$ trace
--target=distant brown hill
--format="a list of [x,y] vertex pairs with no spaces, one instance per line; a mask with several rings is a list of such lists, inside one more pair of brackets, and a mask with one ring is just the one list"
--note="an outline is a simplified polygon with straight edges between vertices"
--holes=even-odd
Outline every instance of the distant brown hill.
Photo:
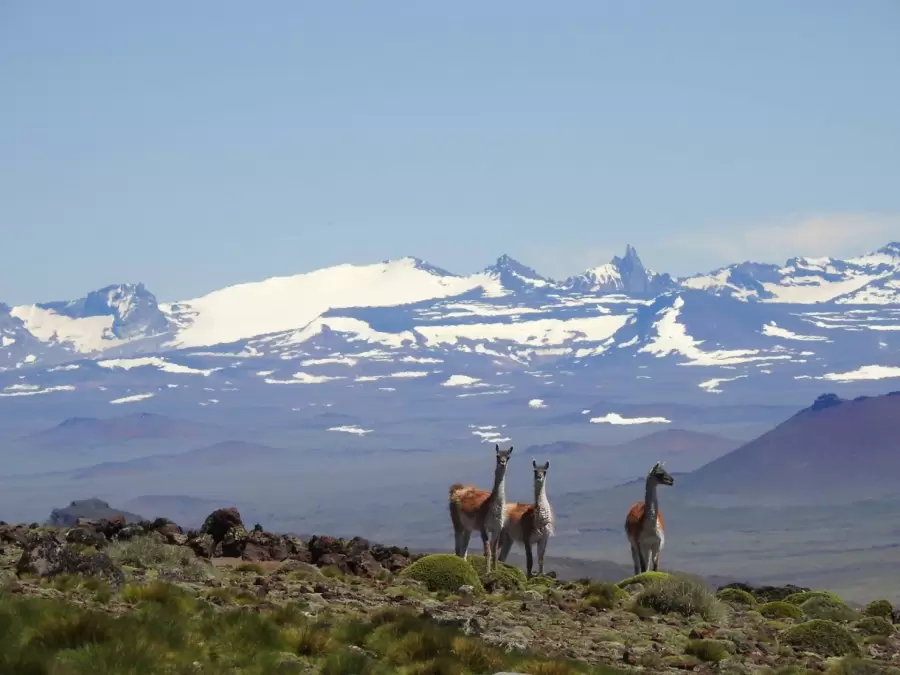
[[150,471],[182,471],[192,469],[206,469],[218,466],[237,466],[257,463],[261,461],[274,462],[284,462],[297,453],[260,444],[241,441],[223,441],[212,445],[183,452],[160,454],[123,461],[112,461],[73,470],[69,475],[74,480],[82,480],[92,478],[144,473]]
[[808,408],[802,410],[770,431],[679,479],[676,490],[694,502],[715,502],[722,505],[748,504],[778,506],[802,504],[834,504],[893,496],[900,492],[900,391],[885,395],[844,400],[833,394],[822,395]]
[[51,449],[55,450],[94,447],[140,439],[169,439],[173,438],[200,439],[211,437],[215,428],[201,424],[157,414],[142,412],[107,418],[83,417],[71,417],[57,425],[17,439],[14,445],[33,450],[42,449]]
[[79,518],[84,518],[96,520],[112,518],[122,516],[128,524],[143,521],[143,516],[133,513],[113,508],[106,502],[96,498],[89,499],[72,501],[67,507],[53,509],[48,519],[47,523],[54,526],[73,526]]

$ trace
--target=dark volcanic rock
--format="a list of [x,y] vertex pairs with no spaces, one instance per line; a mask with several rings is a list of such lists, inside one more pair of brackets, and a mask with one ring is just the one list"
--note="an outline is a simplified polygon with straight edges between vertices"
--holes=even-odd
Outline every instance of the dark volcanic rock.
[[115,587],[121,587],[124,582],[124,572],[114,564],[106,553],[98,552],[88,555],[80,553],[63,543],[52,533],[39,533],[28,538],[16,569],[18,575],[32,574],[40,578],[53,577],[62,574],[72,574],[84,576],[94,576],[102,578]]
[[226,535],[233,529],[238,528],[245,530],[239,511],[235,508],[231,507],[218,509],[209,515],[205,520],[200,530],[200,534],[210,534],[217,543],[225,539]]
[[288,558],[290,554],[289,544],[284,537],[254,529],[247,537],[241,557],[245,560],[252,561],[282,561]]
[[106,536],[101,532],[89,527],[81,526],[68,530],[65,535],[66,542],[79,544],[101,548],[105,546],[108,542]]
[[767,602],[780,601],[792,594],[797,593],[810,591],[810,588],[789,584],[782,586],[772,586],[770,585],[755,587],[745,583],[735,582],[719,587],[722,588],[733,588],[743,590],[755,596],[759,602],[763,603]]
[[350,573],[358,576],[375,577],[386,569],[393,573],[398,572],[410,564],[414,558],[406,548],[388,547],[378,544],[372,544],[366,539],[359,537],[346,540],[328,536],[313,536],[308,543],[311,562],[320,567],[333,565],[345,573]]

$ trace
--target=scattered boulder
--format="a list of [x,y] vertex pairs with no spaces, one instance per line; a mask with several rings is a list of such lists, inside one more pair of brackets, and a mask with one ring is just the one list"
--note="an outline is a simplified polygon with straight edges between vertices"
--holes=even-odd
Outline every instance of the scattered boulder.
[[200,534],[210,534],[217,543],[223,541],[231,531],[236,529],[245,530],[239,511],[233,507],[217,509],[206,518],[200,530]]
[[70,546],[60,541],[54,533],[39,533],[35,536],[29,537],[16,567],[17,575],[31,574],[41,578],[50,578],[63,574],[101,577],[114,587],[121,587],[124,583],[124,572],[114,564],[106,553],[100,552],[85,554],[79,552]]
[[78,526],[67,531],[65,535],[66,542],[99,548],[106,546],[108,542],[107,538],[103,533],[89,527],[82,526]]
[[288,558],[290,554],[289,544],[284,538],[274,534],[255,529],[247,534],[241,557],[248,561],[282,561]]

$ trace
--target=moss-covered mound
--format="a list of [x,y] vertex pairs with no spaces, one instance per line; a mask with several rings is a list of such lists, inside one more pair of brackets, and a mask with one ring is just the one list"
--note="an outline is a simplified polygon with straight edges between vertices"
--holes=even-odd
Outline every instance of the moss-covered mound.
[[820,619],[815,619],[790,627],[781,633],[781,640],[786,644],[798,649],[812,652],[825,656],[860,656],[860,649],[853,635],[850,631],[833,621]]
[[498,563],[497,568],[489,573],[486,572],[486,559],[482,556],[469,556],[468,561],[480,578],[483,586],[488,592],[507,590],[520,590],[524,588],[528,580],[524,572],[518,567],[502,562]]
[[736,588],[721,588],[715,595],[722,601],[734,605],[738,605],[746,607],[754,607],[757,603],[756,598],[750,593],[744,590]]
[[838,622],[852,621],[858,616],[856,612],[851,609],[840,599],[823,595],[820,595],[811,597],[799,606],[804,615],[811,619],[826,619]]
[[621,588],[625,588],[631,585],[638,584],[648,585],[653,582],[669,578],[671,575],[665,572],[649,571],[621,580],[616,584]]
[[812,598],[823,597],[844,604],[842,599],[830,592],[826,591],[807,591],[803,592],[793,593],[785,597],[783,601],[792,604],[799,606]]
[[881,599],[883,600],[875,600],[867,605],[862,612],[864,616],[876,616],[883,617],[889,620],[892,616],[893,612],[893,605],[887,600]]
[[800,608],[793,604],[781,601],[774,601],[758,605],[755,609],[763,616],[770,619],[802,619],[803,613]]
[[431,591],[444,591],[450,593],[455,593],[463,586],[472,586],[476,593],[483,593],[484,589],[476,571],[467,561],[453,554],[432,554],[421,558],[403,570],[401,576],[420,581]]

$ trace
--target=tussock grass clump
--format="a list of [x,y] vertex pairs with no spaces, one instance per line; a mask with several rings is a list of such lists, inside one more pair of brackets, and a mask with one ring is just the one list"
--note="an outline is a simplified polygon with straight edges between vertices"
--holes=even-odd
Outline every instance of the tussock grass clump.
[[662,614],[676,613],[686,616],[699,616],[713,624],[723,617],[724,607],[702,582],[685,577],[669,575],[667,577],[653,582],[638,594],[635,600],[635,606],[649,609]]
[[123,589],[120,595],[121,599],[129,604],[148,603],[155,603],[168,606],[176,611],[189,612],[195,607],[196,602],[194,597],[186,591],[176,585],[157,580],[147,584],[130,584]]
[[234,567],[234,571],[237,573],[246,574],[254,574],[262,576],[266,574],[266,570],[260,563],[254,562],[242,562]]
[[433,554],[424,556],[404,569],[399,576],[420,581],[432,592],[442,591],[448,593],[455,593],[461,587],[466,585],[474,587],[476,593],[483,593],[484,589],[474,568],[465,560],[453,554]]
[[853,627],[856,631],[865,636],[881,636],[888,637],[893,635],[896,631],[894,625],[888,620],[882,616],[867,616],[856,622]]
[[210,564],[200,559],[188,547],[170,545],[151,535],[146,535],[123,541],[112,542],[107,549],[107,553],[112,561],[121,566],[129,566],[141,569],[155,570],[161,575],[182,579],[188,581],[203,581],[215,576],[215,570]]
[[854,637],[850,631],[833,621],[821,619],[814,619],[791,627],[782,632],[780,636],[781,641],[795,648],[816,653],[823,656],[860,656],[860,649]]
[[774,601],[759,605],[754,609],[763,616],[770,619],[799,619],[803,617],[803,611],[796,605],[782,601]]
[[628,598],[628,594],[616,585],[611,583],[597,582],[591,582],[584,589],[582,593],[583,603],[587,606],[593,607],[597,609],[608,610],[613,608],[620,602]]
[[750,593],[744,590],[736,588],[724,588],[717,591],[716,595],[720,600],[729,604],[747,607],[754,607],[757,603],[756,598]]
[[717,662],[729,658],[730,652],[723,642],[717,640],[703,639],[698,639],[689,641],[685,649],[685,653],[706,662]]
[[849,657],[840,660],[840,661],[831,665],[826,672],[826,675],[900,675],[900,668],[896,668],[872,660]]
[[876,616],[883,617],[889,620],[892,616],[893,612],[893,605],[887,600],[882,599],[880,600],[875,600],[867,605],[862,612],[864,616]]

